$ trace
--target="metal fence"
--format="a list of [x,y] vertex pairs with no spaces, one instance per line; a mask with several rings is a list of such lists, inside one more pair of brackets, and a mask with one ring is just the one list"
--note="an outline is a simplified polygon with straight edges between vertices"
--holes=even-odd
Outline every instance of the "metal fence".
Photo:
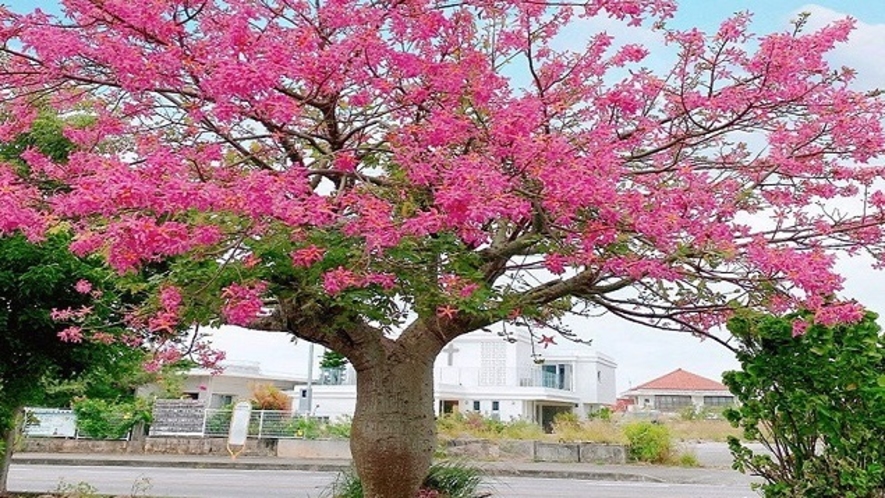
[[[316,429],[317,424],[325,420],[318,418],[312,418],[290,411],[262,410],[253,410],[250,415],[248,436],[255,438],[277,439],[286,438],[303,438]],[[87,439],[93,438],[78,427],[74,410],[39,408],[27,408],[23,434],[29,437],[49,437]],[[185,434],[178,431],[158,432],[152,431],[151,435],[163,435],[167,436],[184,435],[201,437],[228,437],[232,415],[232,408],[202,409],[202,430],[197,429],[201,426],[198,420],[194,431]],[[128,440],[131,436],[131,431],[120,439]]]
[[[289,411],[263,410],[253,410],[250,415],[248,436],[258,438],[303,438],[308,425],[311,423],[308,417]],[[203,430],[203,435],[208,437],[219,436],[228,436],[232,414],[232,409],[206,409]]]

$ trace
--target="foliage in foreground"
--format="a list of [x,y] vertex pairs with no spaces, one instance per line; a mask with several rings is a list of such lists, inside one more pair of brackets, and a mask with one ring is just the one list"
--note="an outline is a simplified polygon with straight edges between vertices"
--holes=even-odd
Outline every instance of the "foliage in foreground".
[[735,469],[761,475],[766,480],[761,489],[767,498],[831,497],[848,498],[885,498],[885,354],[885,339],[873,313],[867,313],[858,323],[838,326],[804,325],[810,316],[800,314],[778,317],[759,315],[740,316],[730,321],[729,329],[742,343],[738,356],[742,370],[727,373],[723,380],[740,402],[740,406],[727,411],[726,415],[733,424],[742,428],[747,439],[754,439],[765,445],[771,455],[755,453],[732,437],[728,442],[735,457]]
[[149,424],[151,420],[151,404],[147,399],[137,398],[131,401],[118,401],[86,398],[76,401],[73,405],[78,430],[81,434],[97,439],[123,439],[135,425],[141,423]]
[[[491,493],[479,490],[482,483],[482,475],[480,469],[455,461],[445,461],[432,464],[424,481],[415,498],[483,498],[492,496]],[[353,470],[348,470],[340,474],[327,493],[327,498],[362,498],[364,493],[359,478]]]

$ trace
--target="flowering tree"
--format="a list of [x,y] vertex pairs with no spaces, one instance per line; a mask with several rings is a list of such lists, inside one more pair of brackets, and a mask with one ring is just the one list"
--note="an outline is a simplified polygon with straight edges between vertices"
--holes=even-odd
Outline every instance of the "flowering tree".
[[[880,252],[885,194],[874,189],[883,170],[873,162],[883,147],[880,99],[850,90],[852,71],[830,69],[823,56],[853,28],[849,19],[808,34],[799,29],[756,38],[747,33],[749,14],[737,14],[713,33],[668,30],[662,22],[675,11],[672,0],[589,0],[584,2],[292,0],[63,0],[65,19],[2,12],[2,94],[7,104],[0,140],[27,128],[38,104],[84,118],[65,135],[79,146],[67,162],[55,162],[30,149],[24,153],[31,170],[27,181],[0,168],[0,230],[39,239],[45,226],[64,218],[78,233],[71,249],[80,254],[99,252],[122,274],[150,264],[162,271],[151,308],[130,315],[131,326],[155,333],[157,344],[172,344],[181,326],[223,322],[292,333],[346,355],[359,374],[351,447],[367,497],[403,497],[415,492],[428,466],[434,445],[432,363],[443,346],[458,336],[502,322],[555,328],[565,312],[606,312],[646,325],[705,334],[741,306],[780,312],[802,306],[821,324],[859,320],[863,309],[836,297],[842,279],[833,271],[835,250]],[[592,34],[578,51],[559,47],[556,36],[572,23],[605,15],[638,25],[648,17],[680,55],[671,69],[659,76],[640,66],[648,50],[632,44],[618,46],[607,33]],[[41,196],[34,182],[53,182],[59,187]]]

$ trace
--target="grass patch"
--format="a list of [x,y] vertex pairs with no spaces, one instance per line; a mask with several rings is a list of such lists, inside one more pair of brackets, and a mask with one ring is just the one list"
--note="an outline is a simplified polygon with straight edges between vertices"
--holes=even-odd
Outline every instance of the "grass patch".
[[725,420],[669,420],[665,423],[671,430],[673,437],[679,441],[696,441],[727,442],[728,438],[732,436],[740,438],[742,435],[740,430],[731,426],[729,422]]
[[607,444],[626,444],[628,440],[624,432],[620,426],[612,421],[596,420],[579,420],[575,417],[560,414],[554,421],[552,435],[546,435],[546,439],[567,442],[591,442]]

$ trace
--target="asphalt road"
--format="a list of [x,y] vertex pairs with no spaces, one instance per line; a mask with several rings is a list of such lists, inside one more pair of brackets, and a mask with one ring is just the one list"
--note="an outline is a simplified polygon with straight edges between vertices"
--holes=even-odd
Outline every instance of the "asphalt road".
[[[242,498],[246,497],[269,498],[315,498],[323,496],[323,490],[336,478],[334,473],[297,471],[158,468],[136,467],[69,467],[54,465],[30,465],[12,464],[8,489],[15,491],[46,492],[84,482],[96,488],[101,493],[131,496],[163,496],[181,498]],[[629,498],[642,497],[667,498],[754,498],[758,497],[745,486],[727,486],[623,482],[507,477],[487,482],[496,497],[519,498],[533,498],[551,496],[566,498]]]

